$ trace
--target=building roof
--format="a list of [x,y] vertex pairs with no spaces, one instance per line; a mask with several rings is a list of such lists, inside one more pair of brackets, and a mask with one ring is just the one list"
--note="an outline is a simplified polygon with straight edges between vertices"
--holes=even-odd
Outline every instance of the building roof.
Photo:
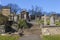
[[60,14],[51,14],[51,16],[60,16]]
[[2,9],[10,9],[10,7],[4,6],[2,6]]
[[22,11],[21,14],[28,14],[30,13],[26,11]]

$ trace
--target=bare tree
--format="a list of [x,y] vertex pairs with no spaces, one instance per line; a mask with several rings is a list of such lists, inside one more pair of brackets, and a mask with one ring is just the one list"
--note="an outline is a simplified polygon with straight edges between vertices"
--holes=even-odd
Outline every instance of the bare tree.
[[34,7],[33,5],[32,8],[28,11],[32,14],[30,15],[34,15],[35,17],[39,16],[41,19],[42,13],[42,8],[37,6]]
[[11,12],[14,12],[15,14],[22,9],[20,8],[19,7],[17,4],[8,4],[7,6],[11,8]]
[[13,15],[14,13],[13,17],[13,21],[14,21],[14,14],[15,16],[16,14],[16,13],[22,10],[17,4],[10,4],[12,3],[9,4],[6,6],[11,8],[11,12],[13,12]]

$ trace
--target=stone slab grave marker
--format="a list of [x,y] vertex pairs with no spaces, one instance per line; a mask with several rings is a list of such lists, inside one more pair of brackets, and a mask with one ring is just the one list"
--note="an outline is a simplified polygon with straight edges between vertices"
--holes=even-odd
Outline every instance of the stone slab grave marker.
[[50,18],[50,25],[52,26],[56,25],[53,23],[55,23],[54,18],[52,15]]
[[5,33],[4,25],[0,25],[0,34],[1,34]]
[[46,16],[46,14],[44,14],[44,25],[47,25]]

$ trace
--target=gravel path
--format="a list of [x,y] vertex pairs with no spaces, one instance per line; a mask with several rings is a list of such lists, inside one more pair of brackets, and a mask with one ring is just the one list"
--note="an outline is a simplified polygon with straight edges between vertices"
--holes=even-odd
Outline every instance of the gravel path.
[[[41,39],[40,35],[35,34],[35,31],[33,29],[34,34],[27,34],[20,38],[19,40],[41,40]],[[34,21],[28,23],[32,23],[34,25],[37,23]],[[35,26],[32,28],[37,28]],[[37,32],[38,33],[41,31]]]
[[41,40],[40,36],[36,35],[27,35],[29,36],[24,36],[18,40]]

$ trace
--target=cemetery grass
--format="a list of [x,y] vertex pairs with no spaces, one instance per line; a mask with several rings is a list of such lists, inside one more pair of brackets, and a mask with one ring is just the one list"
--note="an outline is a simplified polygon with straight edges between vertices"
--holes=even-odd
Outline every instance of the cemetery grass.
[[20,37],[18,35],[12,36],[5,35],[3,36],[0,35],[0,40],[18,40]]
[[60,40],[60,35],[46,35],[48,36],[43,36],[43,40]]

